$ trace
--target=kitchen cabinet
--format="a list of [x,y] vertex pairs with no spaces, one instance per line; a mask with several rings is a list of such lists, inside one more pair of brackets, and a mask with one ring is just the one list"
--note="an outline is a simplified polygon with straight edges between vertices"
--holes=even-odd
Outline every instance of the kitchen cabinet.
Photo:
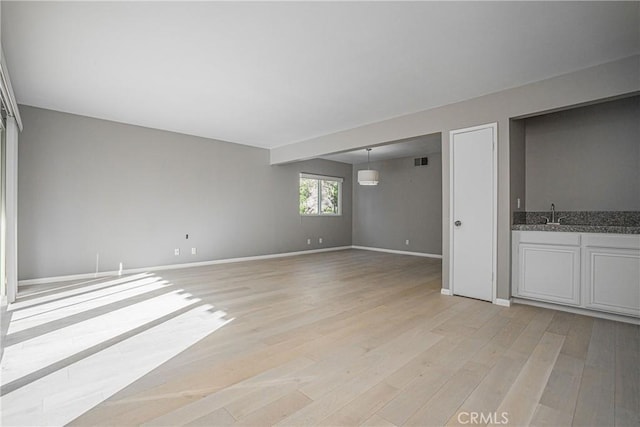
[[512,237],[512,294],[517,297],[630,316],[640,317],[640,235],[630,235],[560,232],[530,231],[514,231]]
[[514,260],[517,258],[517,285],[513,291],[516,296],[563,304],[580,305],[580,234],[569,233],[519,232],[518,236],[518,244]]
[[589,308],[640,317],[640,248],[636,242],[640,237],[630,236],[603,235],[601,236],[586,236],[583,243],[582,266],[582,271],[584,278],[584,305]]
[[575,305],[580,305],[580,248],[572,246],[529,244],[520,244],[520,276],[518,292],[519,296],[529,297],[552,302],[557,302]]

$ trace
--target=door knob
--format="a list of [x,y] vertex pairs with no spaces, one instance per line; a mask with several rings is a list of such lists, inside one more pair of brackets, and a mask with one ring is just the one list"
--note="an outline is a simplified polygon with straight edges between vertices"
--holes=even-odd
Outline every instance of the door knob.
[[462,224],[460,220],[456,220],[454,223],[455,226],[458,227],[462,225],[460,224]]

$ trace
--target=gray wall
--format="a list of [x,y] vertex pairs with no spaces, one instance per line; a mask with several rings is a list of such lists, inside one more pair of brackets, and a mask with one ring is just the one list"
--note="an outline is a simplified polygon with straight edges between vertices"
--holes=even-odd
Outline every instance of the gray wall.
[[[525,120],[510,120],[509,124],[510,130],[510,195],[510,202],[511,217],[513,217],[513,212],[517,211],[522,212],[526,210],[526,155],[525,132]],[[518,208],[518,199],[520,199],[520,205]]]
[[[357,183],[357,170],[366,169],[366,164],[354,166],[353,177],[353,244],[363,246],[435,254],[442,254],[442,157],[440,153],[428,154],[429,164],[426,166],[414,167],[413,158],[405,158],[371,163],[371,168],[380,171],[380,180],[378,186],[362,186]],[[404,244],[408,238],[410,245]]]
[[[25,128],[20,136],[19,165],[19,276],[21,280],[91,272],[95,271],[96,253],[100,253],[100,271],[116,270],[122,261],[125,269],[349,245],[352,238],[352,165],[322,160],[308,161],[270,167],[268,150],[100,120],[25,106],[20,106]],[[339,217],[300,217],[298,213],[298,175],[300,171],[343,177],[343,215]],[[197,255],[190,255],[190,247],[197,247]],[[181,254],[174,257],[174,248],[181,248]],[[323,237],[323,245],[318,245],[318,237]],[[307,245],[307,238],[312,238],[312,245]]]
[[526,157],[526,201],[528,211],[544,211],[549,209],[551,203],[555,203],[556,209],[565,211],[596,210],[640,210],[640,96],[613,101],[525,119]]

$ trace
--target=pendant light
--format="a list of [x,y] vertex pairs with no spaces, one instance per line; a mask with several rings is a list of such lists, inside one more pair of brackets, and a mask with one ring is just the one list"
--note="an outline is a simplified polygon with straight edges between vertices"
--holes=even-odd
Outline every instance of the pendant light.
[[358,183],[361,185],[377,185],[378,181],[379,175],[377,170],[371,170],[369,165],[370,163],[370,154],[371,148],[367,148],[367,170],[358,170]]

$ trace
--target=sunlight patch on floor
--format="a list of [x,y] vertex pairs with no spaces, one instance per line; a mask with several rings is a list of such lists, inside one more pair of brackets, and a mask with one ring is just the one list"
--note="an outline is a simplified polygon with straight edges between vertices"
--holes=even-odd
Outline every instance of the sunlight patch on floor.
[[11,319],[10,334],[41,329],[51,322],[81,313],[91,316],[91,310],[116,302],[126,302],[127,298],[141,297],[152,291],[148,299],[56,329],[32,337],[5,348],[2,360],[1,381],[4,394],[1,398],[2,410],[2,425],[62,425],[66,424],[232,320],[226,318],[227,313],[214,308],[157,276],[144,274],[52,294],[43,295],[43,301],[31,298],[12,306],[17,319]]
[[8,332],[9,335],[50,322],[85,312],[109,304],[125,300],[129,298],[160,289],[168,286],[168,282],[154,278],[147,278],[97,291],[84,295],[80,295],[61,301],[55,301],[15,312],[12,317]]
[[217,314],[209,312],[211,305],[202,305],[159,325],[55,372],[3,396],[2,401],[3,412],[2,425],[21,426],[46,425],[65,425],[125,387],[216,330],[234,319],[223,319],[221,311]]
[[133,276],[129,276],[111,280],[93,285],[76,287],[67,291],[44,295],[36,298],[31,298],[32,296],[38,294],[30,294],[27,299],[17,301],[8,305],[7,310],[9,312],[14,312],[25,308],[43,304],[44,303],[50,301],[58,300],[75,295],[82,294],[99,289],[106,288],[111,286],[136,280],[153,275],[150,273],[142,273]]
[[199,301],[179,293],[181,291],[173,291],[166,294],[62,328],[5,348],[2,364],[2,378],[3,384],[9,383],[91,347],[115,337],[186,306],[194,304]]

